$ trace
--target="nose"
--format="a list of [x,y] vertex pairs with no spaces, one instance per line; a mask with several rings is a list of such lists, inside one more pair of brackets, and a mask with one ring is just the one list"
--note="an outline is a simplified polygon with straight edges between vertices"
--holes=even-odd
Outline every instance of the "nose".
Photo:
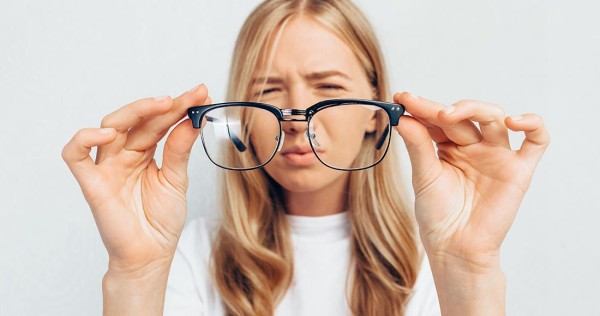
[[[286,102],[287,105],[284,107],[291,109],[299,109],[304,110],[312,104],[310,98],[306,97],[310,94],[306,91],[300,91],[303,90],[298,88],[296,89],[291,89],[287,95]],[[307,123],[305,115],[291,115],[284,118],[288,119],[301,120],[303,121],[288,121],[282,122],[282,127],[283,131],[287,134],[306,134],[307,128]]]
[[302,134],[306,133],[307,129],[307,122],[305,121],[289,121],[285,122],[282,122],[282,127],[283,131],[287,134]]

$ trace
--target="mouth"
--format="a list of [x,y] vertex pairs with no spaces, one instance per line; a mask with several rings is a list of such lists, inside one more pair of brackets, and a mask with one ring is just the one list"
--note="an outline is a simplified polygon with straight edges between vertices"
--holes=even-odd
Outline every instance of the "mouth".
[[[293,146],[281,152],[281,155],[286,163],[291,166],[302,167],[310,166],[315,164],[319,162],[317,158],[312,149],[308,146]],[[323,152],[320,148],[316,150],[320,153]]]

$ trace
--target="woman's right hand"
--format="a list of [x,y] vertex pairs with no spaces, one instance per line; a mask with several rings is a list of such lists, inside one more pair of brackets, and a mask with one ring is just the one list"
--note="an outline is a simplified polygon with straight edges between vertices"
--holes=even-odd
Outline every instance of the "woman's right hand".
[[[180,235],[184,225],[187,211],[186,194],[188,183],[187,167],[191,149],[200,131],[193,129],[189,118],[179,123],[170,133],[164,146],[162,165],[160,170],[153,159],[158,142],[167,134],[168,130],[185,116],[189,107],[210,103],[207,87],[200,85],[174,99],[170,97],[140,99],[117,110],[103,118],[101,128],[85,128],[80,130],[63,149],[62,156],[77,180],[90,207],[109,256],[109,272],[128,275],[143,275],[153,269],[169,268]],[[98,147],[95,162],[89,155],[92,147]]]

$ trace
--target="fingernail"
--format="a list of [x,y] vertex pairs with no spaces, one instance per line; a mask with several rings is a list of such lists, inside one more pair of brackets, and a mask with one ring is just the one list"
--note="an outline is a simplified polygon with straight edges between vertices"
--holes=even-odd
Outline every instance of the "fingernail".
[[168,96],[159,96],[161,97],[156,97],[153,99],[157,102],[161,102],[166,100],[170,97]]
[[196,92],[203,84],[199,84],[201,85],[198,85],[189,90],[190,93]]
[[520,115],[518,116],[511,116],[511,119],[514,121],[518,121],[523,119],[524,118]]
[[407,93],[409,97],[414,99],[418,98],[418,97],[411,93],[407,91],[406,93]]
[[455,107],[453,106],[445,106],[447,107],[442,110],[442,111],[447,114],[449,115],[453,113],[455,111]]
[[106,134],[111,134],[114,130],[114,128],[101,128],[100,130],[99,128],[99,133],[101,134],[108,135]]

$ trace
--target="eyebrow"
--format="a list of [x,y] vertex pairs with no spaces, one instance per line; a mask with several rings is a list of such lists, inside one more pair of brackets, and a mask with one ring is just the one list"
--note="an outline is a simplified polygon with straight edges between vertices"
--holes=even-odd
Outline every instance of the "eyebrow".
[[[308,74],[303,77],[309,81],[314,81],[336,76],[342,77],[347,80],[351,80],[349,76],[342,72],[337,70],[328,70],[324,71],[313,72]],[[264,82],[268,84],[279,84],[283,82],[283,79],[279,77],[259,77],[252,79],[251,84],[262,83]]]
[[335,76],[338,76],[348,80],[350,80],[350,77],[344,73],[340,71],[336,70],[326,70],[328,71],[314,72],[309,74],[305,76],[306,79],[310,81],[318,80],[327,78]]

